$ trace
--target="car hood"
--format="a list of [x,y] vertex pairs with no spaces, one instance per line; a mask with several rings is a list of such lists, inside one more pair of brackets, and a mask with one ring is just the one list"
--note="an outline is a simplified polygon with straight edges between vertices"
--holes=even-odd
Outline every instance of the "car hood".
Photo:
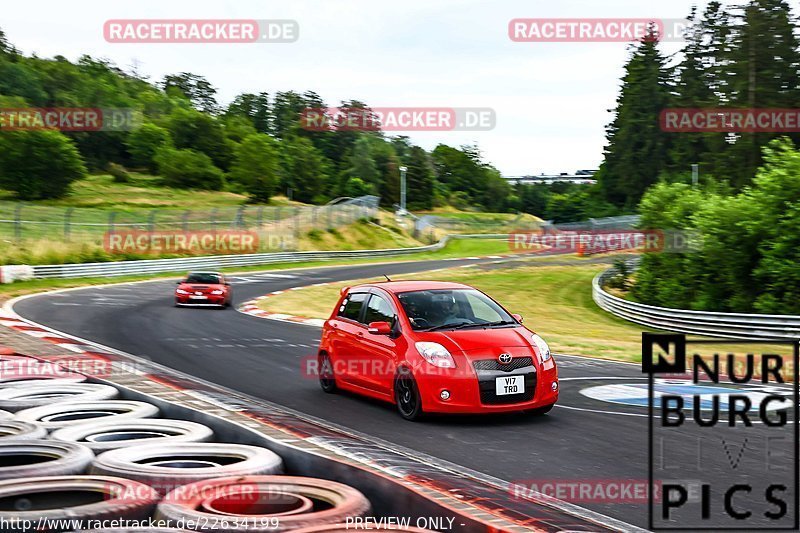
[[501,327],[502,328],[472,329],[420,333],[418,337],[420,341],[436,342],[441,344],[451,351],[455,350],[463,352],[484,351],[496,348],[521,347],[531,348],[531,334],[525,327],[517,327],[513,328]]
[[185,290],[219,290],[224,288],[225,286],[221,284],[197,284],[183,283],[178,286]]

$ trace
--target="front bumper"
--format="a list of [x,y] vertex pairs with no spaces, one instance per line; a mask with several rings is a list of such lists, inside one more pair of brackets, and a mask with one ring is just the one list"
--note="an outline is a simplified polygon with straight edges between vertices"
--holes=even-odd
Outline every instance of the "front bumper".
[[[492,413],[528,410],[548,406],[557,402],[559,390],[557,369],[553,358],[541,364],[531,357],[531,365],[491,365],[486,362],[493,360],[486,358],[472,358],[455,369],[436,369],[432,372],[426,370],[415,374],[424,411],[436,413]],[[495,379],[510,376],[522,376],[524,381],[524,391],[516,394],[495,395]],[[447,400],[442,399],[442,391],[446,391],[450,394]]]
[[188,295],[175,295],[175,304],[181,306],[194,306],[198,307],[215,306],[223,306],[226,302],[225,295],[209,295],[205,295],[203,299],[192,298]]

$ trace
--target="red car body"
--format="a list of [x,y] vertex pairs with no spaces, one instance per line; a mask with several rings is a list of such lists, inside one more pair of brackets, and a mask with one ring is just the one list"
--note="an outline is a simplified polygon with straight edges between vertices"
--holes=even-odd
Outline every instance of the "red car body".
[[175,294],[175,306],[222,307],[228,307],[231,302],[232,293],[230,285],[222,274],[215,272],[190,272],[187,277],[177,283]]
[[[339,388],[397,404],[400,414],[408,419],[415,419],[423,413],[493,413],[515,411],[530,411],[541,414],[549,411],[558,399],[558,376],[556,364],[545,342],[521,324],[522,318],[509,313],[485,294],[467,285],[439,282],[400,281],[360,285],[343,289],[337,306],[324,325],[318,358],[320,383],[328,393]],[[437,320],[426,306],[433,308],[439,299],[446,304],[445,309],[450,314],[464,314],[462,318],[448,316],[447,321],[432,328]],[[402,397],[416,399],[419,405],[404,408]],[[498,325],[490,322],[495,315],[503,318]],[[356,313],[357,301],[361,299],[361,309]],[[449,360],[442,349],[449,353]]]

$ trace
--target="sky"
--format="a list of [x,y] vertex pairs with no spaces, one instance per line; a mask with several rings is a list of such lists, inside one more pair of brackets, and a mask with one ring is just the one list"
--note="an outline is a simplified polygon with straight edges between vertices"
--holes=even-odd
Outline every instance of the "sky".
[[[606,126],[611,120],[629,45],[625,43],[515,43],[508,37],[508,22],[515,18],[686,18],[695,0],[583,0],[405,0],[401,2],[380,0],[74,0],[67,2],[41,0],[5,1],[0,16],[0,25],[10,42],[27,54],[49,57],[60,54],[74,61],[83,54],[109,59],[125,70],[135,68],[153,82],[170,73],[189,72],[205,76],[218,90],[218,100],[225,105],[241,92],[316,91],[330,107],[354,98],[374,107],[488,107],[496,110],[497,124],[491,131],[436,131],[407,133],[413,142],[429,150],[441,143],[453,146],[477,143],[485,159],[507,176],[596,169],[602,160]],[[109,19],[159,19],[293,19],[299,23],[299,39],[292,43],[210,44],[126,44],[105,42],[102,25]],[[680,43],[662,43],[664,53],[675,54]]]

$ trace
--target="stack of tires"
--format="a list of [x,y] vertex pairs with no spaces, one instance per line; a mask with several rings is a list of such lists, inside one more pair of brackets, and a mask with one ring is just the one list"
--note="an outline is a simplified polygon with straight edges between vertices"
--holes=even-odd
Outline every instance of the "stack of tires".
[[[132,524],[154,518],[173,527],[199,531],[339,531],[347,518],[366,516],[371,506],[364,494],[346,485],[326,480],[284,475],[283,460],[270,450],[255,446],[215,442],[212,429],[196,422],[159,418],[159,408],[149,403],[122,399],[114,386],[87,382],[85,376],[44,367],[50,364],[9,354],[0,354],[0,364],[5,371],[0,374],[0,520],[6,525],[2,531],[29,531],[37,527],[51,532],[76,531],[103,519]],[[180,531],[151,529],[137,531]]]

